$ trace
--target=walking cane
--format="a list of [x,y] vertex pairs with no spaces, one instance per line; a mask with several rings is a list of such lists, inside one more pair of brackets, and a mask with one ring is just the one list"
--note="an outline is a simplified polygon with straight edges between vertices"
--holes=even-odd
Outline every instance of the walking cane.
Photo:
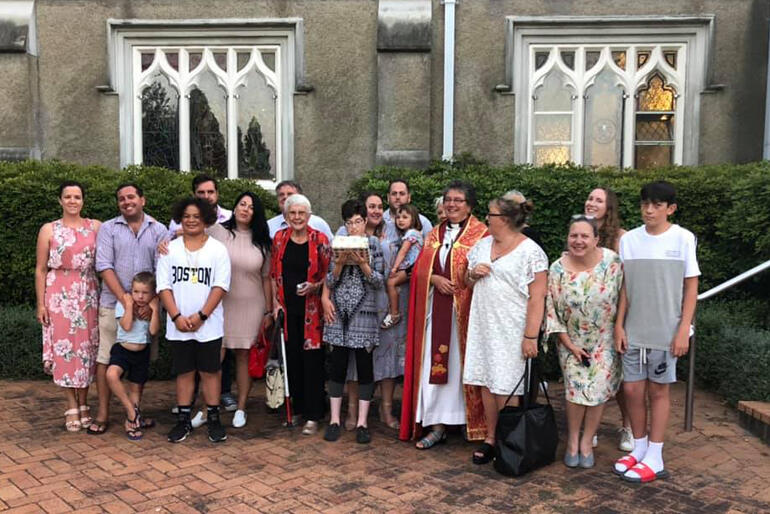
[[283,370],[284,388],[286,412],[286,427],[294,427],[292,416],[291,403],[291,398],[289,386],[287,357],[286,352],[284,332],[284,311],[280,309],[278,316],[277,322],[280,328],[279,330],[280,334],[281,357]]

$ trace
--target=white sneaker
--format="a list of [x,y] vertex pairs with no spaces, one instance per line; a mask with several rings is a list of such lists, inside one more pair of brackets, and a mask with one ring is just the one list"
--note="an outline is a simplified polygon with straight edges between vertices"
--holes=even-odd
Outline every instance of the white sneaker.
[[191,424],[193,428],[198,428],[202,426],[207,422],[206,418],[204,418],[203,412],[199,410],[196,414],[191,420]]
[[245,411],[239,409],[235,411],[235,413],[232,422],[232,426],[235,428],[241,428],[246,425],[247,416]]
[[620,434],[620,438],[618,446],[618,449],[625,452],[629,452],[633,451],[634,447],[634,441],[632,431],[630,427],[621,427],[618,431]]
[[598,436],[599,435],[595,434],[592,439],[592,447],[595,448],[598,446]]

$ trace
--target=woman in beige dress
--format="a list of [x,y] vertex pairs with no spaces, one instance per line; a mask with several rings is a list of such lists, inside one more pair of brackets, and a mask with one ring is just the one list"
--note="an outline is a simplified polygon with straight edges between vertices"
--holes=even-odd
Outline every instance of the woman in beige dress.
[[223,348],[232,349],[235,355],[237,388],[238,388],[237,409],[233,418],[233,427],[240,428],[246,424],[246,403],[252,382],[248,372],[248,359],[250,348],[255,342],[263,323],[267,325],[272,324],[272,296],[270,274],[270,253],[271,243],[263,206],[258,197],[249,191],[238,195],[231,219],[209,228],[209,234],[226,246],[231,262],[231,288],[223,300],[224,316],[224,329]]

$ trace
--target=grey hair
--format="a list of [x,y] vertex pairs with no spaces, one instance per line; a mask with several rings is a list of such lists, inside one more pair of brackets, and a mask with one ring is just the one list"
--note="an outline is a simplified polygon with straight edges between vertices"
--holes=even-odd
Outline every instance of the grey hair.
[[443,196],[439,196],[434,199],[434,210],[436,210],[443,205]]
[[502,194],[502,198],[507,199],[513,200],[514,202],[519,204],[523,203],[527,201],[526,197],[519,191],[514,189],[510,190],[503,195]]
[[295,205],[301,205],[307,207],[308,213],[312,213],[311,203],[308,198],[304,195],[300,193],[296,193],[286,198],[284,205],[284,216],[288,212],[289,208]]

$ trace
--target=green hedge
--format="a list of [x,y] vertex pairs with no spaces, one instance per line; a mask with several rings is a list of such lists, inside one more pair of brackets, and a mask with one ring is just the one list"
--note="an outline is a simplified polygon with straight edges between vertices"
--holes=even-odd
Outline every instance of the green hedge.
[[[712,301],[703,302],[698,309],[697,324],[696,379],[699,386],[719,393],[733,405],[740,400],[770,401],[770,311],[766,305],[751,301]],[[0,306],[0,354],[4,356],[0,361],[0,379],[21,379],[48,378],[42,373],[41,354],[41,329],[35,318],[34,308],[26,306]],[[170,357],[167,343],[161,338],[159,359],[152,364],[151,379],[171,379]],[[556,353],[552,345],[545,357],[543,370],[549,379],[557,379],[560,375]],[[678,373],[680,380],[686,380],[687,357],[680,359]]]
[[[118,214],[114,191],[121,182],[134,181],[144,189],[146,201],[145,211],[165,224],[169,221],[171,207],[176,200],[191,193],[192,175],[153,167],[132,167],[119,171],[97,166],[83,166],[55,161],[28,161],[23,162],[0,162],[0,216],[5,228],[0,233],[0,262],[5,263],[0,269],[0,282],[6,287],[0,303],[4,305],[26,304],[35,305],[34,282],[35,248],[37,234],[41,224],[61,217],[61,208],[57,201],[58,186],[64,179],[79,180],[87,188],[83,216],[106,221]],[[275,197],[252,182],[245,180],[221,180],[220,185],[220,203],[230,209],[238,193],[248,190],[255,192],[262,200],[270,217],[278,210]]]
[[[593,188],[601,186],[610,188],[618,193],[624,227],[628,229],[640,225],[639,192],[642,184],[662,178],[673,183],[678,189],[678,209],[673,220],[693,232],[698,238],[698,257],[702,272],[701,291],[713,286],[770,258],[770,163],[765,162],[737,165],[678,167],[644,171],[621,171],[613,169],[595,169],[572,166],[548,166],[539,168],[528,165],[513,165],[494,167],[464,155],[453,163],[438,162],[423,170],[383,167],[370,171],[354,183],[348,195],[353,196],[362,191],[371,190],[384,194],[391,179],[401,177],[410,181],[412,200],[422,212],[433,218],[433,200],[452,179],[467,180],[476,187],[479,199],[475,214],[483,219],[489,200],[511,189],[518,189],[535,203],[531,225],[541,233],[545,249],[551,259],[557,258],[564,247],[566,227],[571,215],[583,212],[584,199]],[[770,287],[770,272],[743,287],[764,299]]]
[[[0,362],[0,379],[49,379],[42,369],[42,332],[40,324],[36,320],[35,309],[27,305],[9,306],[0,306],[0,355],[4,355]],[[165,340],[161,335],[158,359],[151,364],[150,379],[167,379],[172,377],[171,370],[171,357]]]

